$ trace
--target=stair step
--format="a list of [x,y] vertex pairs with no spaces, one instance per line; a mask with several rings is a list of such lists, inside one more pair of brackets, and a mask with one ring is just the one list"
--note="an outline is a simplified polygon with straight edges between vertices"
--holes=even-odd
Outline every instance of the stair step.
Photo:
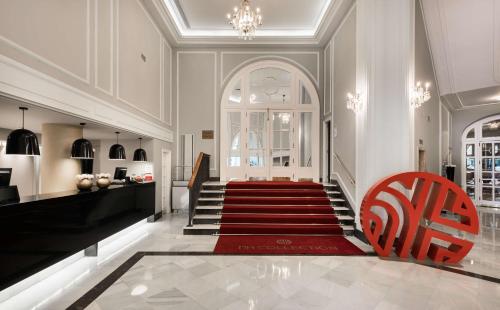
[[198,200],[198,202],[223,202],[224,200],[224,198],[216,197],[200,197]]
[[223,190],[202,190],[201,189],[200,194],[223,194],[226,192]]
[[339,191],[326,191],[327,195],[339,195],[342,193]]

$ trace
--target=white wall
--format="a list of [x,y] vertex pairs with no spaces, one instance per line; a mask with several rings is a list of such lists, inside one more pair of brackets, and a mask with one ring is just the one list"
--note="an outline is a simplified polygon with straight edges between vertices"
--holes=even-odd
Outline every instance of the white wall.
[[437,81],[435,77],[432,60],[428,43],[426,31],[421,8],[420,1],[416,1],[415,20],[415,81],[420,81],[424,84],[430,82],[431,99],[415,111],[415,167],[418,167],[418,154],[419,150],[425,150],[426,171],[437,174],[441,174],[440,151],[440,107],[441,103],[439,93]]
[[[343,189],[349,197],[355,197],[356,193],[355,179],[356,171],[356,114],[346,108],[346,97],[347,93],[356,93],[356,10],[352,9],[346,17],[341,26],[333,36],[327,49],[330,49],[331,57],[331,66],[325,69],[326,72],[331,72],[332,82],[331,91],[332,121],[332,130],[333,144],[331,161],[334,174],[334,178],[338,178],[341,183],[344,187]],[[335,156],[339,156],[337,160]]]
[[[283,49],[279,50],[266,48],[207,48],[203,49],[183,49],[175,51],[175,87],[174,92],[176,104],[174,112],[177,131],[176,142],[182,134],[194,134],[194,153],[196,157],[201,151],[211,155],[210,173],[212,177],[219,177],[220,145],[220,105],[222,94],[227,83],[236,72],[247,65],[260,60],[279,60],[292,64],[301,70],[313,81],[321,99],[322,89],[322,53],[321,49],[311,48]],[[201,140],[202,130],[215,130],[215,140]],[[176,143],[176,150],[173,154],[174,165],[180,165],[180,145]]]
[[10,1],[0,0],[0,91],[38,104],[99,122],[168,141],[172,141],[172,49],[139,0],[101,0],[97,1],[83,0],[49,0],[45,1],[29,0]]

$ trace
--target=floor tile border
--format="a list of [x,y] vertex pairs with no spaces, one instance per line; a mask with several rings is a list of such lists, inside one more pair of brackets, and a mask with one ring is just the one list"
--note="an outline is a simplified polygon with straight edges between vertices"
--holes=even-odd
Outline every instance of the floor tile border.
[[[355,256],[359,257],[374,256],[378,256],[373,252],[367,253],[364,255],[348,255],[314,254],[267,254],[263,255],[253,254],[218,254],[211,252],[204,252],[188,251],[184,252],[180,251],[140,251],[133,255],[96,285],[66,309],[71,310],[82,310],[89,306],[94,301],[145,256]],[[498,284],[500,284],[500,278],[497,278],[489,276],[441,265],[434,265],[416,262],[416,264],[432,268],[454,273]]]

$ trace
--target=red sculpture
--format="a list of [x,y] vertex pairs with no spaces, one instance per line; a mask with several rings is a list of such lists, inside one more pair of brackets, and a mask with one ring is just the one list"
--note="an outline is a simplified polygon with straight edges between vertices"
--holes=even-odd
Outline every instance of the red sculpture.
[[[442,227],[449,228],[473,234],[478,234],[479,224],[476,208],[468,196],[459,186],[445,178],[433,174],[421,172],[409,172],[391,176],[382,180],[373,186],[364,197],[361,207],[361,224],[365,235],[379,256],[389,256],[394,245],[396,254],[402,258],[408,258],[411,252],[412,256],[419,261],[424,260],[428,257],[436,263],[457,263],[466,256],[473,246],[473,242],[458,238],[442,231]],[[441,210],[448,210],[459,217],[458,221],[441,217]],[[397,209],[398,202],[403,215],[402,229],[399,237],[396,242],[396,237],[400,224],[400,219]],[[383,220],[375,209],[384,210],[387,215],[387,221],[385,225]],[[428,226],[433,223],[440,224],[440,230],[433,228]],[[413,189],[413,196],[409,197]],[[433,241],[440,240],[439,244]]]

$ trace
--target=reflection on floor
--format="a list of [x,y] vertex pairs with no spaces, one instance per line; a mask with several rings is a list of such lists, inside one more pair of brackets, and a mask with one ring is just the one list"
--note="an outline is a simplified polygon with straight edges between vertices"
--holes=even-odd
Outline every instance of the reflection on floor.
[[[269,257],[261,256],[204,256],[200,255],[160,256],[150,256],[146,255],[90,305],[90,309],[352,309],[500,309],[500,284],[415,264],[380,259],[376,257],[344,257],[284,256]],[[35,306],[39,309],[64,309],[75,302],[138,251],[211,252],[217,240],[216,236],[182,236],[182,228],[187,221],[187,215],[167,215],[158,222],[144,225],[147,233],[141,232],[132,241],[125,240],[126,249],[109,249],[109,255],[99,258],[85,258],[73,267],[72,274],[76,275],[70,285],[61,286],[56,280],[52,286],[46,285],[34,294],[25,294],[0,305],[0,309],[29,309]],[[498,213],[490,216],[492,209],[480,210],[482,232],[476,239],[477,245],[461,266],[455,268],[499,278],[499,217]],[[366,251],[372,249],[358,241],[352,241]]]
[[215,256],[146,256],[87,308],[92,310],[111,309],[267,309],[474,309],[495,309],[500,305],[498,285],[493,283],[409,263],[380,260],[376,258],[346,257],[322,257],[300,256],[289,257]]

